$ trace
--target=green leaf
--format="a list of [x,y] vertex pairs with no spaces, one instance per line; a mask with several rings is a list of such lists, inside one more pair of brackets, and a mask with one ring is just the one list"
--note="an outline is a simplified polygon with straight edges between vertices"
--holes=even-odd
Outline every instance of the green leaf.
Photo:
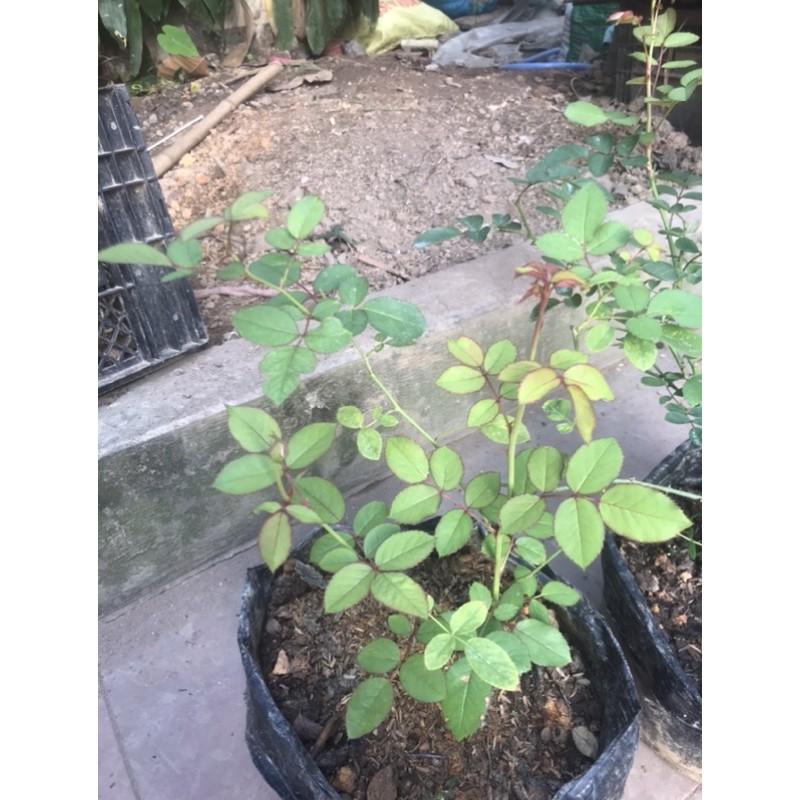
[[487,617],[488,613],[488,606],[483,602],[479,600],[477,601],[470,601],[464,604],[454,611],[449,621],[450,630],[454,634],[467,634],[475,631],[483,624]]
[[564,113],[567,119],[576,124],[588,127],[593,127],[608,121],[608,117],[605,111],[599,107],[586,101],[576,101],[567,105]]
[[577,364],[564,372],[564,381],[567,386],[576,386],[582,390],[590,400],[595,401],[603,400],[610,401],[614,399],[613,393],[599,370],[589,364]]
[[322,520],[318,513],[309,507],[304,505],[295,504],[291,504],[286,507],[287,513],[298,521],[304,524],[318,524],[322,522]]
[[345,501],[337,487],[331,482],[319,477],[310,476],[295,479],[295,486],[300,496],[317,514],[323,522],[330,524],[337,523],[343,518],[345,510]]
[[641,371],[645,372],[652,368],[656,361],[657,357],[657,349],[655,343],[638,337],[630,333],[623,338],[623,349],[626,356],[632,365]]
[[394,436],[387,439],[385,455],[387,466],[399,479],[407,483],[414,484],[424,481],[429,476],[429,465],[427,456],[421,446],[406,436]]
[[[309,559],[311,563],[319,566],[327,559],[329,555],[337,550],[349,550],[355,555],[352,538],[349,534],[343,533],[338,533],[339,538],[327,533],[315,539],[309,555]],[[340,540],[346,541],[347,547],[342,544]]]
[[558,486],[563,469],[563,455],[553,447],[544,446],[535,449],[529,457],[527,468],[528,477],[535,488],[543,492],[550,492]]
[[580,497],[567,499],[560,504],[555,514],[554,521],[555,539],[567,557],[584,570],[599,555],[602,548],[604,532],[603,522],[594,504],[588,499]]
[[382,543],[396,533],[400,531],[400,526],[393,523],[380,523],[367,532],[364,539],[363,547],[364,555],[370,559],[374,559],[375,554]]
[[685,47],[694,44],[700,39],[698,35],[686,32],[675,32],[666,37],[663,44],[664,48],[676,48]]
[[335,423],[319,422],[305,426],[295,433],[289,440],[287,448],[286,463],[290,469],[302,469],[310,465],[324,454],[331,446],[335,438],[336,428]]
[[518,397],[519,404],[527,404],[535,402],[539,400],[558,387],[561,382],[561,378],[552,368],[544,367],[535,370],[526,376],[522,381],[519,388]]
[[313,371],[316,365],[316,360],[313,354],[302,346],[283,348],[269,352],[261,363],[261,370],[268,376],[264,386],[264,391],[267,397],[276,405],[280,405],[299,385],[299,373]]
[[321,569],[328,572],[335,573],[339,571],[344,567],[359,561],[357,553],[352,548],[341,546],[335,546],[328,552],[317,562],[317,566]]
[[426,594],[416,582],[405,574],[398,572],[384,572],[376,575],[371,586],[372,595],[380,603],[395,611],[424,619],[428,617],[428,606]]
[[364,418],[362,413],[356,406],[342,406],[337,411],[336,417],[338,422],[346,428],[358,430],[362,428],[364,423]]
[[529,535],[538,539],[546,539],[551,538],[554,534],[554,520],[553,515],[549,512],[545,512],[542,516],[537,524],[529,533]]
[[466,336],[462,336],[457,339],[448,340],[447,344],[448,350],[457,360],[466,365],[472,367],[480,367],[483,362],[484,355],[482,349],[478,343]]
[[571,661],[571,657],[568,643],[557,628],[536,619],[527,619],[518,623],[515,630],[515,635],[519,637],[525,645],[532,662],[538,666],[551,667],[559,667],[567,665]]
[[366,313],[361,310],[355,310],[351,311],[340,311],[335,316],[341,321],[343,325],[351,334],[356,335],[361,333],[366,329],[368,320]]
[[269,190],[260,192],[247,192],[236,199],[225,213],[226,220],[233,221],[242,221],[252,219],[266,218],[268,215],[266,208],[261,203],[272,194]]
[[583,249],[579,241],[565,233],[557,232],[549,232],[538,237],[535,241],[535,246],[545,257],[565,262],[579,261],[583,256]]
[[463,235],[459,229],[452,226],[445,227],[438,227],[430,229],[417,237],[414,241],[413,246],[418,249],[424,248],[432,244],[438,244],[448,240]]
[[610,221],[601,225],[596,231],[594,236],[587,246],[588,253],[596,256],[607,255],[625,246],[630,238],[630,230],[624,224],[614,221]]
[[384,674],[394,669],[400,661],[400,650],[396,643],[389,639],[383,637],[374,640],[361,649],[357,656],[357,663],[367,672],[379,674]]
[[244,265],[238,262],[231,262],[217,272],[216,278],[223,281],[244,279],[246,276]]
[[356,739],[374,730],[384,721],[391,711],[393,700],[393,693],[391,684],[387,679],[378,677],[370,677],[364,681],[356,688],[347,704],[345,719],[347,735],[349,739]]
[[470,367],[462,366],[455,366],[447,369],[436,381],[436,385],[448,392],[455,394],[467,394],[475,392],[481,389],[485,383],[485,379],[479,370]]
[[502,534],[511,535],[525,531],[533,527],[542,515],[545,509],[545,502],[537,496],[528,494],[523,494],[512,498],[506,502],[500,511],[500,523]]
[[563,606],[572,606],[581,600],[581,594],[571,587],[561,582],[555,580],[551,580],[542,588],[541,595],[543,599],[555,604]]
[[509,340],[500,340],[490,346],[486,353],[483,363],[483,367],[486,372],[491,375],[498,374],[515,360],[517,356],[517,347]]
[[403,524],[416,524],[435,514],[439,507],[441,499],[438,490],[431,486],[418,484],[407,488],[398,493],[392,503],[390,514],[391,518]]
[[297,253],[300,257],[309,258],[318,257],[330,252],[331,248],[327,243],[323,241],[317,242],[304,242],[300,243],[297,249]]
[[684,328],[672,325],[663,325],[661,341],[673,349],[676,353],[686,355],[690,357],[699,357],[702,353],[702,343],[700,335]]
[[683,388],[683,397],[689,407],[692,408],[697,406],[701,403],[702,395],[702,375],[696,374],[687,381]]
[[355,563],[344,567],[335,574],[329,582],[324,594],[324,608],[326,613],[336,613],[351,607],[359,602],[368,594],[373,580],[376,576],[369,565],[361,563]]
[[[250,265],[248,270],[256,280],[272,286],[286,286],[294,283],[300,278],[300,263],[286,253],[270,252],[260,257]],[[272,305],[275,301],[286,302],[285,298],[274,298]]]
[[143,243],[125,243],[111,246],[98,253],[98,261],[108,263],[137,264],[171,267],[172,263],[166,255],[155,248]]
[[476,402],[468,412],[467,423],[467,427],[481,427],[490,423],[499,415],[499,406],[496,399],[487,398]]
[[343,281],[339,287],[339,296],[342,303],[352,306],[358,306],[365,298],[369,289],[368,281],[362,277],[351,277]]
[[291,546],[291,529],[288,517],[283,513],[277,513],[267,519],[262,527],[258,538],[259,550],[264,561],[271,571],[275,572],[288,558]]
[[515,546],[520,556],[531,565],[538,565],[544,562],[546,558],[546,552],[544,547],[540,541],[529,536],[525,536],[516,540]]
[[456,642],[454,637],[448,633],[441,633],[436,635],[429,641],[424,650],[423,663],[426,669],[431,670],[439,669],[447,663],[455,649]]
[[426,325],[424,318],[415,305],[387,297],[379,297],[368,300],[362,308],[366,312],[369,323],[378,331],[391,339],[391,344],[400,346],[412,344],[424,333]]
[[479,509],[484,508],[492,503],[498,495],[500,491],[501,480],[498,472],[491,471],[478,474],[474,478],[470,480],[465,489],[464,500],[465,504],[470,508]]
[[465,656],[474,673],[484,681],[497,688],[505,690],[519,690],[519,675],[515,665],[508,653],[498,644],[490,639],[481,637],[475,637],[469,640],[465,648]]
[[590,242],[605,218],[608,210],[608,205],[602,191],[594,182],[586,184],[580,188],[564,207],[561,217],[563,227],[565,232],[579,242],[584,243]]
[[409,657],[400,668],[399,675],[400,684],[408,695],[419,702],[433,703],[442,701],[445,696],[445,676],[441,669],[431,670],[426,668],[423,654],[416,654]]
[[341,264],[334,264],[322,270],[317,276],[314,281],[314,287],[317,292],[324,294],[329,294],[337,290],[341,284],[348,280],[357,276],[356,270],[351,265]]
[[527,648],[521,640],[508,631],[502,630],[491,632],[486,638],[500,646],[508,655],[513,663],[515,668],[519,674],[523,674],[530,669],[531,663]]
[[653,342],[659,341],[662,334],[662,327],[657,321],[648,317],[635,317],[626,321],[626,327],[629,332],[640,339]]
[[469,594],[470,600],[483,603],[487,609],[491,607],[493,601],[491,592],[486,586],[478,582],[474,582],[470,585]]
[[171,25],[164,25],[161,32],[156,37],[159,45],[167,54],[188,57],[198,57],[199,53],[194,43],[184,28]]
[[497,606],[494,610],[493,615],[497,620],[506,621],[513,619],[519,612],[524,602],[525,598],[524,589],[522,585],[518,583],[514,583],[502,593]]
[[386,520],[388,516],[388,506],[383,501],[371,501],[359,509],[353,520],[353,529],[356,535],[363,537],[372,529]]
[[401,571],[410,569],[420,563],[432,552],[434,545],[434,537],[422,531],[403,531],[393,535],[380,545],[376,552],[374,560],[378,567],[383,571]]
[[432,453],[430,461],[431,475],[437,486],[444,491],[449,491],[458,487],[463,476],[464,468],[460,458],[456,452],[447,447],[439,447]]
[[409,636],[413,630],[413,625],[409,619],[403,615],[399,614],[391,614],[387,620],[387,626],[391,632],[398,636],[405,637]]
[[244,407],[232,407],[227,407],[228,415],[228,424],[231,434],[242,447],[249,452],[254,453],[264,452],[269,449],[276,440],[281,438],[281,430],[274,418],[265,412],[259,409]]
[[328,317],[323,319],[319,326],[307,333],[304,341],[309,350],[319,353],[326,354],[338,352],[348,346],[352,338],[351,334],[336,317]]
[[491,686],[472,671],[465,657],[454,663],[447,672],[445,680],[446,694],[441,706],[447,728],[457,741],[462,741],[477,731],[486,707],[486,702],[491,692]]
[[214,216],[203,218],[191,223],[180,231],[179,238],[184,241],[195,238],[211,230],[225,221],[222,217]]
[[268,488],[274,484],[280,472],[280,468],[272,459],[265,455],[253,454],[235,459],[224,466],[213,483],[214,488],[227,494],[242,495],[251,493]]
[[582,494],[593,494],[605,488],[619,475],[623,461],[623,455],[618,443],[614,438],[605,438],[593,441],[578,448],[569,460],[566,469],[565,478],[568,485],[574,492]]
[[379,432],[371,428],[366,428],[359,431],[356,438],[357,448],[359,452],[365,459],[379,462],[383,447],[383,440]]
[[614,158],[613,154],[609,153],[608,154],[596,152],[591,154],[587,160],[587,166],[591,174],[596,177],[600,177],[607,173],[613,164]]
[[650,300],[650,291],[646,287],[634,285],[629,286],[619,285],[614,290],[613,294],[618,306],[623,310],[637,313],[645,310]]
[[294,238],[299,240],[307,238],[322,219],[325,212],[325,206],[318,197],[308,195],[302,198],[292,207],[287,218],[287,227],[289,232]]
[[466,512],[460,509],[452,509],[443,515],[437,524],[435,531],[435,544],[438,555],[444,557],[456,552],[460,549],[469,541],[473,528],[472,520]]
[[266,305],[255,305],[237,311],[233,316],[233,323],[236,330],[242,337],[257,344],[274,346],[288,344],[297,338],[298,333],[295,321],[284,310]]
[[564,370],[577,364],[585,363],[589,360],[586,355],[577,351],[569,349],[560,349],[551,354],[549,362],[551,367],[555,369]]
[[599,506],[601,516],[606,525],[617,534],[638,542],[650,543],[667,541],[692,524],[678,506],[666,495],[654,489],[633,484],[620,484],[614,486],[601,496]]
[[293,250],[297,244],[297,240],[284,228],[275,228],[266,232],[265,237],[266,242],[277,249],[289,251]]
[[647,310],[648,316],[660,317],[667,316],[672,318],[678,325],[690,328],[699,328],[701,324],[701,298],[686,291],[678,289],[665,289],[653,297]]
[[585,337],[586,348],[591,352],[600,352],[605,349],[613,342],[615,335],[614,329],[607,323],[600,323],[589,330]]

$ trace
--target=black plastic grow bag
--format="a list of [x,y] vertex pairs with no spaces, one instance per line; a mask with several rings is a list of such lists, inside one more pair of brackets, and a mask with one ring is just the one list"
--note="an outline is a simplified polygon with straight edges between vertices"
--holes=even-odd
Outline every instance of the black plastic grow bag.
[[[559,625],[570,643],[580,651],[589,676],[603,705],[603,719],[599,738],[600,752],[594,763],[581,775],[561,787],[552,800],[620,800],[638,746],[640,706],[634,681],[621,649],[608,625],[584,600],[571,608],[557,609]],[[311,800],[336,799],[341,797],[328,782],[295,733],[291,725],[278,708],[268,688],[260,664],[259,654],[263,642],[265,617],[274,581],[273,576],[265,566],[248,569],[239,622],[238,641],[246,679],[246,740],[254,763],[269,785],[285,800]],[[293,553],[295,558],[306,560],[313,537]]]
[[[697,781],[701,778],[702,701],[699,686],[683,669],[671,644],[651,613],[647,602],[612,537],[608,535],[603,549],[604,599],[621,643],[644,690],[642,724],[642,738],[662,756]],[[687,441],[660,463],[646,478],[648,482],[700,493],[702,486],[702,450]]]

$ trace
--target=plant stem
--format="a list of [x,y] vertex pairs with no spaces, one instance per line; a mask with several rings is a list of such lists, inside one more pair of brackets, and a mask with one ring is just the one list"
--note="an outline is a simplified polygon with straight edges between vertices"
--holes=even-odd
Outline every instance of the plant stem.
[[331,527],[324,523],[319,524],[325,531],[336,539],[339,544],[349,549],[354,550],[355,548],[349,543],[338,533]]
[[289,292],[281,286],[269,282],[256,276],[247,268],[245,268],[245,273],[253,280],[259,283],[261,283],[277,291],[294,305],[307,317],[311,317],[311,312]]
[[702,501],[702,495],[700,495],[682,490],[675,489],[671,487],[663,486],[634,479],[614,479],[613,484],[629,484],[642,486],[655,489],[662,492],[682,497],[688,499],[698,501]]
[[400,405],[392,393],[378,377],[374,371],[368,357],[358,346],[354,341],[353,346],[363,362],[373,383],[378,387],[390,403],[395,411],[429,442],[434,446],[438,446],[437,440],[420,426]]
[[691,537],[679,532],[677,536],[691,543],[697,547],[702,547],[702,543]]
[[[515,416],[510,435],[507,453],[507,479],[509,498],[514,496],[515,470],[516,444],[525,410],[525,406],[519,403]],[[543,327],[547,304],[552,290],[549,286],[542,291],[539,301],[539,312],[532,335],[528,360],[535,361],[540,335]]]

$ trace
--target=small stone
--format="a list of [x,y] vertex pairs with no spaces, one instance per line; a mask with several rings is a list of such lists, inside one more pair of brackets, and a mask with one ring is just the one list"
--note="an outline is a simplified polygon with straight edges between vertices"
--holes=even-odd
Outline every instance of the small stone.
[[206,175],[201,173],[196,176],[195,179],[196,183],[200,185],[207,185],[210,181],[210,177]]
[[267,633],[273,636],[278,635],[281,631],[281,625],[277,620],[273,618],[269,618],[266,624],[266,629]]
[[293,729],[301,740],[308,743],[312,743],[316,741],[322,731],[323,726],[305,717],[302,713],[299,713],[293,723]]
[[354,770],[348,766],[344,766],[339,769],[333,781],[333,785],[337,790],[353,794],[356,787],[357,780],[357,776]]
[[184,101],[181,103],[182,107],[189,109],[188,108],[193,108],[193,103],[190,101]]
[[154,125],[158,123],[158,119],[157,115],[154,113],[149,116],[147,121],[149,125]]
[[390,765],[383,768],[376,773],[370,781],[367,790],[367,800],[396,800],[397,796],[397,789],[393,772],[393,767]]
[[572,738],[575,745],[579,752],[588,758],[593,759],[597,757],[599,746],[598,742],[594,734],[586,726],[576,726],[572,731]]
[[287,675],[290,671],[290,664],[289,659],[284,650],[279,650],[275,665],[272,671],[272,675]]

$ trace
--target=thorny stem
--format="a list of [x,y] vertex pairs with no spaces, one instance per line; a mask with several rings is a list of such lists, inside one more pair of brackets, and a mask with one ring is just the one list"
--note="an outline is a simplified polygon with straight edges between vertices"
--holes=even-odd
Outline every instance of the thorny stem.
[[363,352],[354,341],[353,346],[363,362],[373,383],[378,387],[390,403],[395,411],[429,442],[436,447],[438,444],[437,439],[423,429],[400,405],[392,393],[378,377],[374,371],[370,362],[368,355]]

